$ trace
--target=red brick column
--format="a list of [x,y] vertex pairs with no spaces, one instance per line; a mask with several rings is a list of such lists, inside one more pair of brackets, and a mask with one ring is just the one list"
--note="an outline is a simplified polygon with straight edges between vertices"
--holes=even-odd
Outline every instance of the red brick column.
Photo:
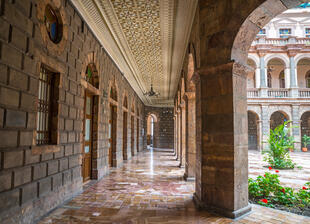
[[186,92],[184,98],[184,99],[186,103],[186,143],[185,170],[184,179],[187,180],[193,180],[195,179],[196,157],[196,127],[195,102],[195,92]]
[[252,209],[248,204],[248,161],[247,138],[247,109],[246,86],[246,68],[236,63],[229,63],[205,69],[200,69],[198,81],[196,81],[196,103],[197,141],[197,159],[196,192],[194,196],[195,201],[200,207],[210,209],[223,215],[233,218],[239,217]]

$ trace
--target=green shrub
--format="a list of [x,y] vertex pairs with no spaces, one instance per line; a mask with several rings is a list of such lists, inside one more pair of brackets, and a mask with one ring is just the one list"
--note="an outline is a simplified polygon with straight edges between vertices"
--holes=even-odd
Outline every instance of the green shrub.
[[280,169],[285,168],[294,168],[295,164],[292,161],[289,154],[289,150],[290,148],[294,148],[294,143],[293,136],[289,136],[288,134],[290,130],[293,127],[288,127],[291,121],[287,121],[283,123],[285,124],[280,125],[273,130],[270,130],[270,134],[268,139],[267,141],[269,145],[269,150],[265,150],[261,153],[265,154],[264,161],[266,161],[274,168]]
[[[269,172],[265,172],[265,176],[259,176],[255,179],[249,178],[248,182],[249,184],[249,198],[253,200],[257,203],[264,206],[269,207],[275,207],[275,205],[282,205],[286,207],[297,207],[301,209],[305,208],[310,208],[310,182],[306,183],[302,188],[296,191],[292,188],[288,187],[284,187],[280,185],[279,176],[278,174],[273,174]],[[277,170],[274,172],[279,173],[279,171]],[[272,170],[271,166],[269,169]]]

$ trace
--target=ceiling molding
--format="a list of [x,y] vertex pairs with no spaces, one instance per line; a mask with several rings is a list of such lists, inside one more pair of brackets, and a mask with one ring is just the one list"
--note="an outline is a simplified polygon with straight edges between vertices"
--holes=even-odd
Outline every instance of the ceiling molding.
[[[147,105],[156,106],[161,105],[173,104],[174,95],[180,75],[193,20],[197,5],[197,0],[186,0],[182,1],[176,0],[71,0],[74,5],[109,55],[119,68],[142,101]],[[148,91],[152,82],[155,90],[160,93],[161,98],[154,98],[146,96],[143,93]]]

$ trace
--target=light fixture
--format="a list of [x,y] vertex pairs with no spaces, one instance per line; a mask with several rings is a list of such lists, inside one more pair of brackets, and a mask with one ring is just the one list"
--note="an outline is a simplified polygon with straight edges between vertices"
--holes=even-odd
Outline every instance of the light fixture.
[[154,91],[153,88],[153,84],[151,84],[151,86],[150,91],[144,93],[144,95],[146,95],[150,97],[155,96],[157,97],[161,94],[159,93]]

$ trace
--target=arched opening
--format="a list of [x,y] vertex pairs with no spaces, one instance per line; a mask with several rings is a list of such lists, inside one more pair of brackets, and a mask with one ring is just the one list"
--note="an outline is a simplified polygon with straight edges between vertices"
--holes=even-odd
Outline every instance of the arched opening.
[[248,149],[251,150],[259,150],[259,138],[258,121],[259,120],[257,114],[251,111],[248,111]]
[[285,64],[281,59],[277,58],[272,58],[272,59],[268,61],[267,68],[267,75],[268,81],[267,86],[270,88],[285,88],[285,78],[284,74]]
[[155,131],[154,130],[156,121],[157,123],[157,118],[155,114],[149,114],[147,118],[147,146],[153,147],[154,145],[154,135]]
[[277,111],[273,113],[272,114],[270,118],[270,129],[274,130],[274,129],[280,125],[282,125],[284,122],[289,120],[289,118],[285,113],[280,111]]
[[113,84],[110,88],[109,100],[110,102],[109,121],[109,144],[108,159],[110,167],[116,167],[117,165],[117,117],[118,113],[117,112],[118,101],[117,103],[117,90],[115,84]]
[[301,88],[309,88],[310,86],[310,59],[308,58],[303,58],[299,60],[297,64],[297,74],[298,86]]
[[[306,111],[308,112],[304,112],[301,117],[301,139],[304,135],[309,136],[310,136],[310,111]],[[308,150],[310,147],[310,145],[307,145]]]
[[139,110],[137,107],[137,111],[136,126],[136,144],[137,152],[139,152],[139,147],[140,141],[139,142],[140,135],[139,133],[140,129],[139,127],[140,123],[139,121],[140,117],[139,119],[140,115]]
[[97,162],[92,158],[96,158],[98,140],[97,136],[98,130],[98,121],[99,99],[98,93],[99,83],[99,79],[96,67],[94,63],[88,64],[84,74],[87,84],[82,86],[85,88],[84,103],[83,139],[82,164],[82,170],[83,182],[93,178],[97,178]]
[[135,116],[134,112],[135,114],[135,108],[134,103],[133,101],[131,108],[131,156],[134,156],[135,154]]
[[126,95],[124,96],[123,105],[123,160],[127,160],[128,159],[127,154],[128,143],[127,145],[128,138],[128,100]]

